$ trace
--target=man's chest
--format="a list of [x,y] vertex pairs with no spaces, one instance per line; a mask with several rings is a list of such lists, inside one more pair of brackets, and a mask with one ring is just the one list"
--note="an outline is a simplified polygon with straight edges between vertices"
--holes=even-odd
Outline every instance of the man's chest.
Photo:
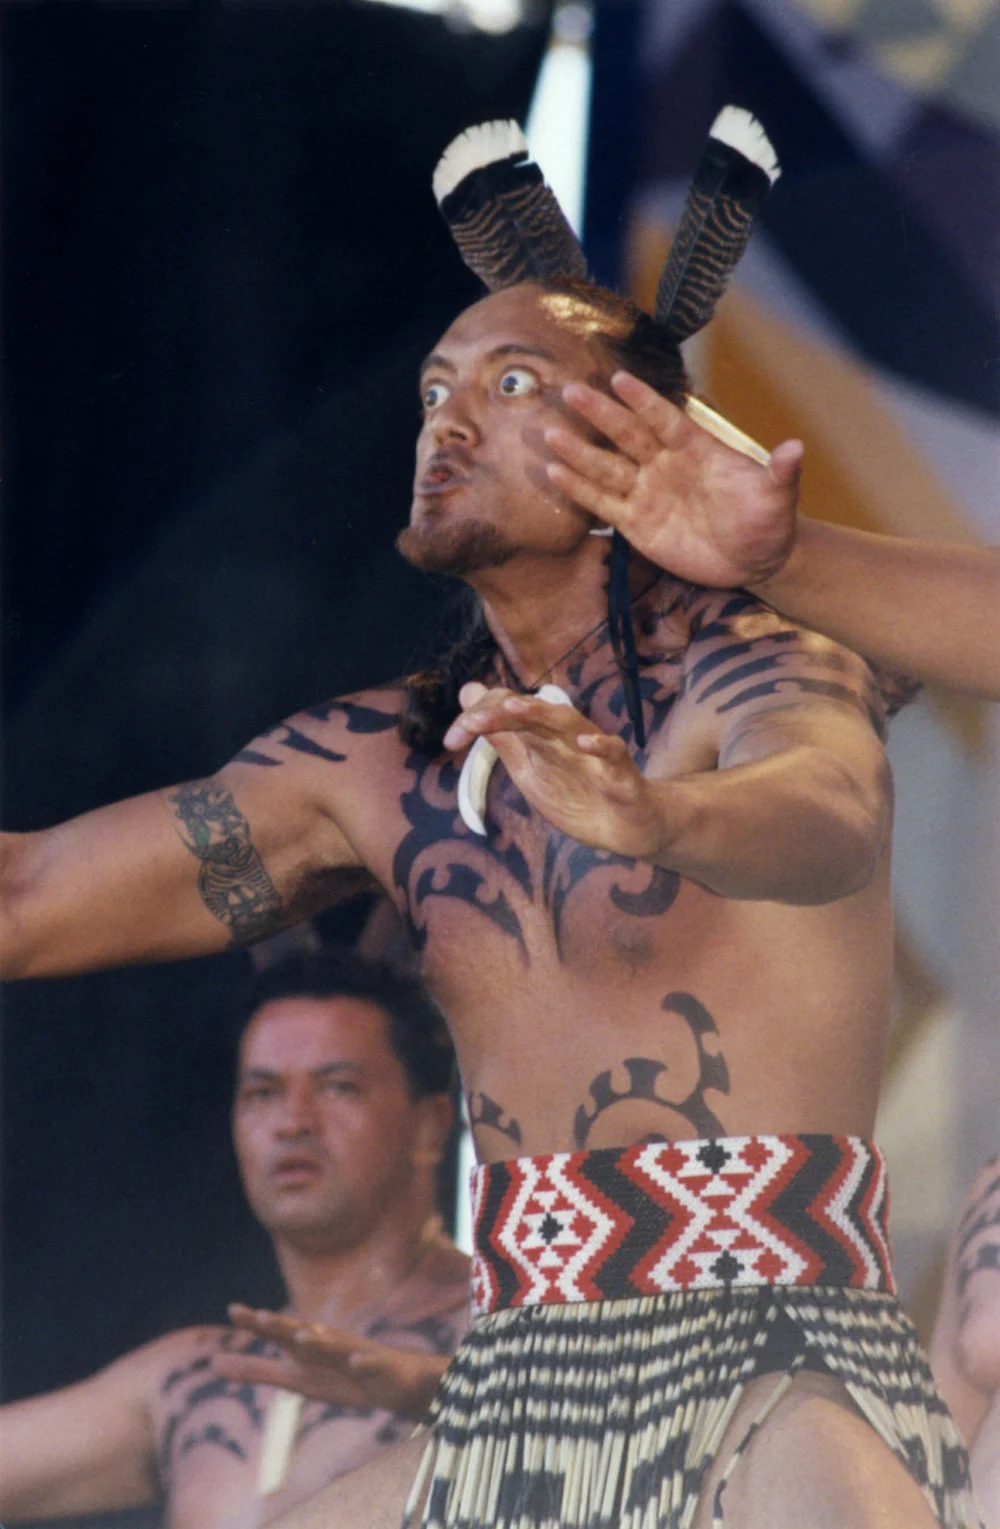
[[266,1521],[407,1435],[413,1425],[374,1408],[337,1406],[292,1396],[269,1387],[232,1382],[212,1374],[211,1365],[201,1358],[175,1374],[161,1396],[157,1410],[159,1470],[172,1529],[236,1529]]
[[[411,751],[400,771],[392,834],[383,831],[378,849],[380,879],[393,895],[413,939],[430,966],[471,947],[489,953],[491,961],[512,961],[526,968],[541,962],[570,963],[603,932],[622,939],[632,950],[643,944],[648,935],[628,926],[661,918],[672,909],[681,887],[677,875],[651,863],[595,847],[554,827],[532,801],[531,781],[516,785],[501,761],[495,763],[489,776],[480,832],[460,806],[460,780],[464,756],[431,758]],[[656,681],[648,750],[633,754],[638,771],[659,776],[682,773],[696,765],[682,725],[671,725],[677,685]],[[591,706],[590,718],[608,732],[621,729],[617,714]]]

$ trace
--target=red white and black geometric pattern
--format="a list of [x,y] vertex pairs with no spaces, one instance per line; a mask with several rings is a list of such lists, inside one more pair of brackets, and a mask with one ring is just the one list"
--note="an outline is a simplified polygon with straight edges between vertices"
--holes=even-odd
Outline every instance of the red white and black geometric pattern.
[[854,1136],[767,1135],[638,1144],[632,1147],[528,1157],[478,1166],[473,1175],[474,1254],[471,1280],[475,1314],[516,1306],[635,1297],[684,1290],[775,1285],[834,1286],[894,1292],[887,1233],[888,1196],[883,1158],[876,1147]]

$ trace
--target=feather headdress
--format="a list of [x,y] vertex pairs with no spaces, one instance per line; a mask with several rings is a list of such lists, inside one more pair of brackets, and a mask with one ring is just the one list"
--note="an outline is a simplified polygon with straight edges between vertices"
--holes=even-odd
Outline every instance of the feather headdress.
[[757,215],[780,170],[772,147],[759,123],[745,110],[728,105],[715,119],[690,187],[675,236],[659,280],[654,317],[670,337],[680,343],[699,331],[711,318],[731,274],[745,249]]
[[492,292],[525,281],[571,277],[586,280],[588,272],[583,250],[537,164],[530,160],[528,145],[516,121],[495,121],[476,126],[459,135],[444,152],[434,172],[433,191],[464,261]]
[[[530,160],[527,142],[516,123],[502,120],[471,128],[454,140],[441,156],[432,181],[435,195],[464,261],[492,292],[530,280],[588,279],[584,252],[537,165]],[[682,344],[708,323],[744,250],[762,204],[780,172],[775,153],[760,123],[746,110],[728,105],[716,117],[687,195],[678,228],[658,284],[654,319],[673,343]],[[638,667],[628,601],[628,544],[617,530],[612,538],[609,590],[609,630],[624,686],[628,712],[639,748],[645,745]],[[765,462],[769,454],[730,422],[697,399],[688,398],[685,410],[701,425],[729,445]]]

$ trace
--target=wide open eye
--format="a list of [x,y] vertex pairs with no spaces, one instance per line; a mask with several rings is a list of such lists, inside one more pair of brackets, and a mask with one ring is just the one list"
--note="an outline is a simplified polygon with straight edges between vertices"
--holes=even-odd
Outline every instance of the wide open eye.
[[512,367],[504,371],[499,380],[499,391],[503,396],[512,397],[523,396],[537,389],[539,384],[537,375],[528,368]]
[[443,382],[435,382],[427,384],[423,389],[421,396],[422,404],[425,412],[431,412],[445,402],[450,395],[450,390]]

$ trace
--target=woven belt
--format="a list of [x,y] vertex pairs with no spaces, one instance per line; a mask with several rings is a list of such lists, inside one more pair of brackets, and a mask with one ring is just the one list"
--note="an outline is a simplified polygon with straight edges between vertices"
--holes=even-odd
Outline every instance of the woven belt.
[[888,1194],[883,1156],[875,1146],[854,1136],[769,1135],[682,1141],[521,1158],[477,1166],[472,1175],[474,1238],[472,1293],[474,1314],[521,1305],[621,1299],[685,1290],[772,1285],[832,1285],[895,1292],[887,1232]]

